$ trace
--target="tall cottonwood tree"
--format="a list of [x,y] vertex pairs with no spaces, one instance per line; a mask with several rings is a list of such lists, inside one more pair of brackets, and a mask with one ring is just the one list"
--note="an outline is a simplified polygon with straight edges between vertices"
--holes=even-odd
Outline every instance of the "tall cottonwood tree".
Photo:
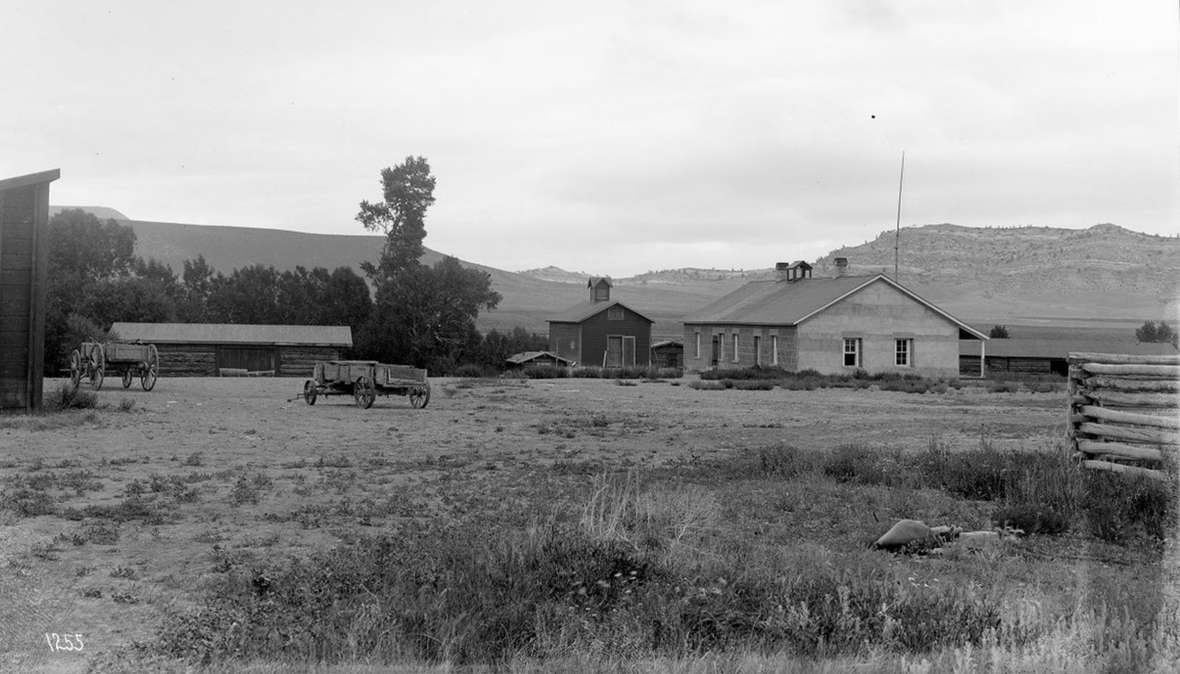
[[474,322],[481,308],[494,308],[502,297],[491,288],[491,275],[476,269],[463,268],[454,257],[445,257],[432,267],[423,265],[426,212],[435,200],[433,194],[436,181],[425,158],[409,156],[402,164],[381,170],[383,203],[361,202],[357,218],[366,228],[386,234],[381,257],[377,264],[365,263],[362,267],[376,288],[373,312],[358,341],[361,352],[381,360],[408,363],[446,372],[462,359],[465,352],[478,347],[480,339]]

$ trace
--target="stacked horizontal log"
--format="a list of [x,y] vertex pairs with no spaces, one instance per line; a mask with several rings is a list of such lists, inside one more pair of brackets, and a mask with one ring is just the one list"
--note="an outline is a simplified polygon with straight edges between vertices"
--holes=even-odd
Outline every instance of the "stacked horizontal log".
[[1157,479],[1167,479],[1162,464],[1180,450],[1180,356],[1147,356],[1094,353],[1069,353],[1069,439],[1076,457],[1088,468],[1143,475]]

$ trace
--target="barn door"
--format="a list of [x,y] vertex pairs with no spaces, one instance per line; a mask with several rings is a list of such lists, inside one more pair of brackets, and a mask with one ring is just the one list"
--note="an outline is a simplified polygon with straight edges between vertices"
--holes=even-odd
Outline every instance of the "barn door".
[[606,367],[621,367],[623,360],[623,337],[617,335],[613,336],[607,336],[607,347],[604,365]]
[[635,365],[636,338],[633,336],[623,336],[622,341],[622,362],[625,367],[632,367]]

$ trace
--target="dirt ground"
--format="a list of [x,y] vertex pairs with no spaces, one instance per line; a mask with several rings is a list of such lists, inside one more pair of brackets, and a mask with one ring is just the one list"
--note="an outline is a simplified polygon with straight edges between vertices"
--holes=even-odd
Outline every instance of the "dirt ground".
[[[538,484],[559,473],[551,489],[575,489],[603,470],[713,457],[741,448],[781,442],[819,451],[850,442],[919,451],[935,440],[948,446],[1045,449],[1064,437],[1063,393],[990,393],[978,385],[938,395],[838,389],[807,391],[702,391],[688,387],[688,379],[620,385],[612,380],[432,380],[433,396],[427,409],[413,409],[404,397],[379,398],[371,410],[358,409],[348,397],[322,398],[310,408],[298,396],[301,379],[161,379],[153,392],[122,388],[112,380],[98,394],[100,408],[30,417],[0,417],[0,488],[10,493],[36,476],[48,476],[55,514],[27,515],[0,507],[0,671],[81,671],[95,655],[135,641],[150,641],[164,613],[189,606],[220,565],[326,549],[354,534],[374,531],[393,517],[454,516],[484,507],[483,497],[537,502]],[[93,505],[120,509],[132,494],[141,494],[154,515],[125,518],[113,538],[96,537]],[[82,634],[82,651],[51,651],[45,634]],[[46,392],[62,382],[46,381]]]

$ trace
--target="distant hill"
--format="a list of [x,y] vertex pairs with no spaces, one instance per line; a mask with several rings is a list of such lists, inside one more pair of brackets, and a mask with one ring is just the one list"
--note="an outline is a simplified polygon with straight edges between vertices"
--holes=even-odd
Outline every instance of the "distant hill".
[[[1162,319],[1175,316],[1180,307],[1180,238],[1143,234],[1111,224],[1100,224],[1083,230],[1043,227],[981,228],[942,224],[901,229],[900,241],[900,281],[960,316],[1010,320],[1050,316],[1063,317]],[[884,231],[874,241],[833,251],[818,261],[815,273],[833,273],[835,256],[849,259],[851,273],[893,270],[894,231]]]
[[[900,240],[900,281],[961,318],[987,326],[992,322],[1042,324],[1051,318],[1144,320],[1175,317],[1180,309],[1180,239],[1143,234],[1105,223],[1082,230],[1042,227],[980,228],[942,224],[902,228]],[[272,265],[280,270],[319,266],[330,268],[378,260],[383,239],[377,235],[324,235],[277,230],[128,220],[113,208],[81,207],[101,217],[115,217],[133,228],[137,237],[137,254],[163,261],[179,274],[185,261],[202,254],[216,270],[226,272],[250,264]],[[774,271],[769,267],[752,270],[685,268],[660,270],[614,280],[614,296],[655,319],[657,336],[676,336],[680,330],[679,317],[751,280],[769,278]],[[584,299],[586,274],[552,266],[520,272],[510,272],[462,260],[463,265],[486,270],[503,299],[498,309],[480,315],[480,329],[522,327],[539,332],[547,331],[546,316]],[[835,250],[815,262],[815,275],[835,274],[834,257],[848,257],[851,273],[893,272],[894,231],[888,230],[866,244]],[[422,262],[432,264],[443,255],[428,248]]]

